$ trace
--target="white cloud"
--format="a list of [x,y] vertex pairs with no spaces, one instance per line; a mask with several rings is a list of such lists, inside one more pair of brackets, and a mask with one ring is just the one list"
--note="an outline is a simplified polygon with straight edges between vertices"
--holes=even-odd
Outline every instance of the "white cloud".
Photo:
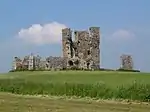
[[26,29],[21,29],[18,33],[17,37],[27,42],[34,44],[39,44],[37,45],[45,44],[60,43],[61,41],[61,33],[62,29],[67,27],[66,25],[56,22],[52,22],[47,24],[42,25],[38,24],[34,24],[30,27]]
[[135,34],[133,32],[126,30],[122,29],[118,29],[120,30],[115,31],[111,36],[112,39],[123,40],[127,40],[131,39],[135,37]]

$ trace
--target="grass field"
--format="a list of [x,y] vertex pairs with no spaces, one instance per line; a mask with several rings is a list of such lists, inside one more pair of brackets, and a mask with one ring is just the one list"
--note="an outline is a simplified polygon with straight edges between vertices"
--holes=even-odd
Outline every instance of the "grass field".
[[130,84],[136,81],[140,83],[146,84],[150,84],[150,74],[148,73],[138,73],[116,72],[112,72],[100,71],[102,72],[96,71],[60,71],[51,72],[46,71],[42,72],[18,72],[3,74],[0,75],[0,79],[10,79],[15,78],[24,79],[24,80],[33,82],[38,83],[50,83],[48,82],[57,83],[62,83],[66,82],[70,83],[91,84],[99,82],[100,83],[106,84],[107,86],[114,87],[124,84]]
[[[119,98],[126,99],[144,101],[150,101],[150,73],[136,73],[122,72],[90,71],[55,71],[49,72],[47,71],[39,72],[35,72],[15,72],[3,74],[0,75],[0,112],[17,112],[15,111],[22,112],[26,112],[30,110],[30,112],[76,112],[74,111],[83,112],[113,112],[111,111],[118,112],[148,112],[150,108],[149,103],[148,105],[138,104],[123,104],[118,102],[108,103],[107,102],[99,103],[96,102],[90,103],[87,101],[75,101],[63,99],[58,99],[38,98],[14,95],[5,93],[2,92],[7,92],[16,94],[22,94],[26,95],[29,94],[34,96],[38,94],[45,94],[57,96],[76,96],[82,98],[89,97],[99,99],[121,99]],[[136,86],[132,84],[136,82]],[[117,88],[122,87],[123,84],[123,88]]]
[[148,104],[142,104],[130,103],[126,103],[103,101],[91,101],[80,99],[81,100],[75,99],[69,99],[51,98],[44,98],[28,96],[22,96],[14,95],[6,93],[0,93],[0,112],[149,112],[150,108],[150,105]]

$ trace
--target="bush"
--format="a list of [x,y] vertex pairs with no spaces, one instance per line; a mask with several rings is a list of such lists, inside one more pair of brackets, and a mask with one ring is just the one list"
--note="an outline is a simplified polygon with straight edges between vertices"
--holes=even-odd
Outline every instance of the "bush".
[[100,68],[100,71],[114,71],[116,70],[110,69]]
[[120,71],[129,72],[140,72],[140,70],[130,70],[119,68],[121,69],[117,69],[116,71]]

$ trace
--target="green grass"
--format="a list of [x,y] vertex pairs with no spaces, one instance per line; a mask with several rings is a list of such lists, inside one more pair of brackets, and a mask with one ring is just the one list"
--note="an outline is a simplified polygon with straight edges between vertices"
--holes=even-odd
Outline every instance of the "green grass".
[[87,71],[63,71],[51,72],[47,72],[43,71],[45,72],[17,72],[0,75],[0,91],[3,92],[9,92],[19,94],[28,94],[32,95],[39,94],[45,94],[59,96],[64,96],[62,95],[70,96],[87,97],[103,99],[126,99],[133,100],[146,101],[150,101],[150,75],[146,73],[117,72],[113,72]]
[[105,101],[101,101],[85,99],[74,99],[58,97],[48,97],[30,96],[22,96],[5,93],[0,93],[0,112],[149,112],[150,109],[150,105],[148,104],[140,103],[136,103],[128,102],[130,103],[123,102]]
[[17,78],[22,79],[33,82],[38,83],[50,83],[48,82],[57,83],[62,83],[66,82],[70,83],[91,84],[99,82],[105,84],[110,87],[115,87],[124,84],[130,84],[134,82],[135,80],[143,84],[150,84],[150,74],[146,73],[135,73],[117,72],[109,72],[101,71],[103,72],[97,71],[59,71],[51,72],[45,71],[43,72],[17,72],[4,74],[0,75],[0,79],[4,79]]

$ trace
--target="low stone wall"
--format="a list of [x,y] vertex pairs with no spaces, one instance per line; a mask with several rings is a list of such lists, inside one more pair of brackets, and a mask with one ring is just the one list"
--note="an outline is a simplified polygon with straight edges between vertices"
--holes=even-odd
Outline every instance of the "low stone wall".
[[67,68],[67,59],[62,57],[55,57],[49,56],[51,57],[46,58],[46,62],[48,63],[48,69],[63,69]]

